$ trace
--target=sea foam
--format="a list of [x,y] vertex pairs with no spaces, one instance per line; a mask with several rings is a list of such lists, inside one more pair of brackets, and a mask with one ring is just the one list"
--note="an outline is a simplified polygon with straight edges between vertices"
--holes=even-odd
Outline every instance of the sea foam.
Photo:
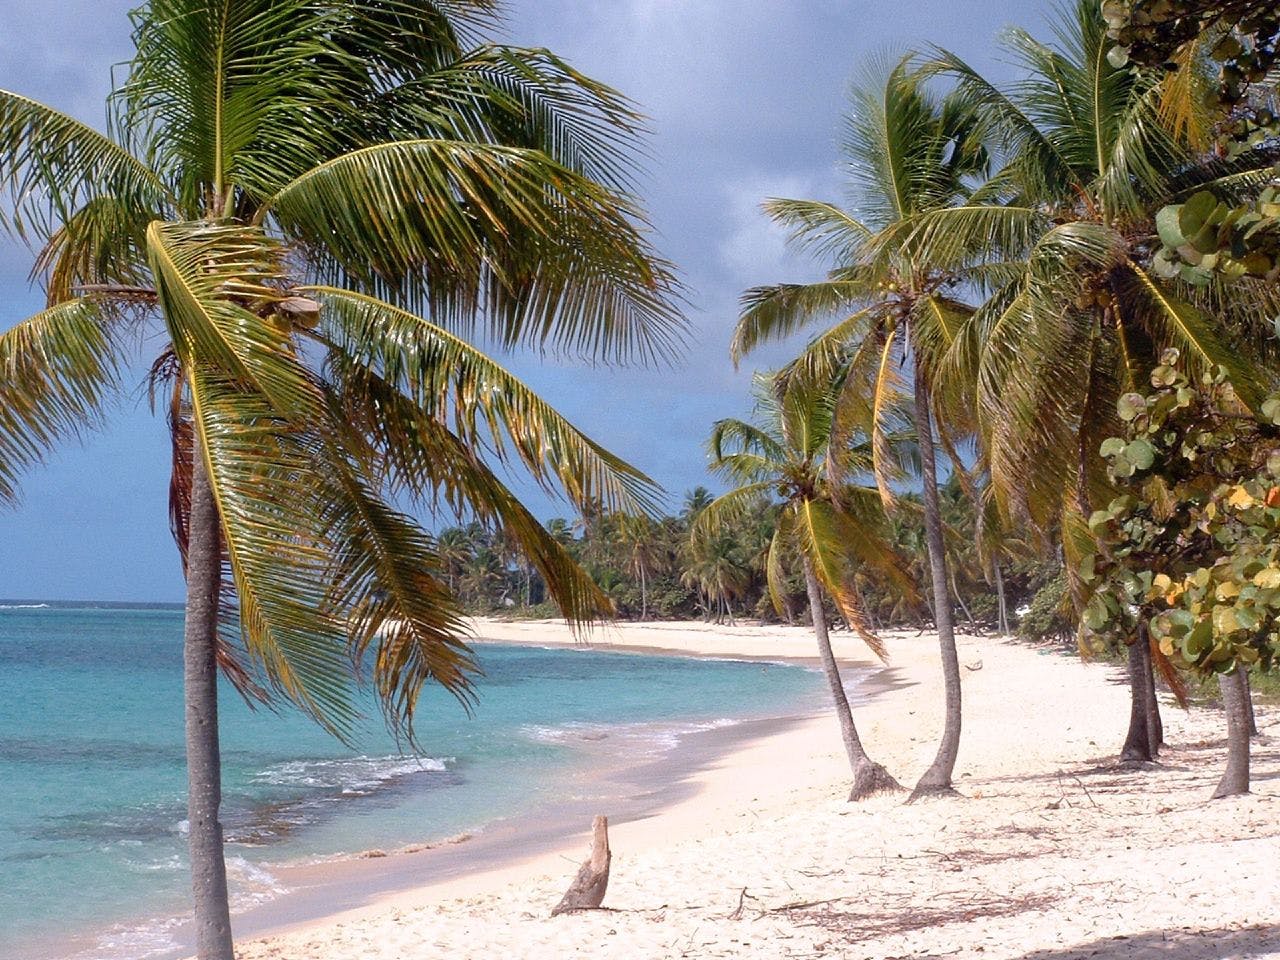
[[417,758],[401,756],[358,756],[347,758],[288,761],[268,767],[253,778],[255,783],[284,786],[339,790],[347,794],[369,792],[386,783],[426,773],[438,773],[446,771],[453,758]]

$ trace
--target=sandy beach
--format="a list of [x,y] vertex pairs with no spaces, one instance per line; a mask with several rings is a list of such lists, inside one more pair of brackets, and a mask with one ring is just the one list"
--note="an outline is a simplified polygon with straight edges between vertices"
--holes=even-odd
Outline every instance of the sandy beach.
[[[1179,958],[1280,957],[1280,712],[1260,712],[1252,797],[1209,802],[1224,760],[1222,715],[1211,709],[1165,709],[1167,749],[1157,769],[1121,770],[1114,763],[1127,717],[1127,690],[1112,667],[992,638],[960,638],[966,725],[955,779],[963,797],[904,805],[905,794],[847,804],[847,767],[834,718],[822,715],[739,745],[694,775],[683,798],[639,820],[612,824],[613,869],[605,910],[549,918],[586,850],[588,824],[554,848],[492,869],[420,887],[238,946],[243,960],[397,960],[401,958],[591,958],[966,957],[1066,960],[1079,957]],[[873,677],[880,692],[854,709],[869,752],[909,786],[931,760],[940,726],[940,680],[934,636],[890,633],[891,665]],[[591,639],[600,648],[661,650],[685,655],[808,659],[814,654],[812,637],[805,629],[649,624],[612,627]],[[558,624],[485,622],[475,628],[487,640],[540,644],[575,642]],[[867,666],[866,654],[852,637],[834,637],[841,659]]]

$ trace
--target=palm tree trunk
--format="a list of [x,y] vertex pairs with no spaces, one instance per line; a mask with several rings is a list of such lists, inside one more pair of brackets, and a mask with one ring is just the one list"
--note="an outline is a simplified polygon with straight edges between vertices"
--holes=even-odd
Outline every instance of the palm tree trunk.
[[849,797],[850,801],[860,800],[877,793],[902,789],[897,781],[880,765],[871,760],[866,753],[856,729],[837,663],[832,650],[822,603],[821,591],[811,563],[807,557],[802,560],[813,625],[818,644],[821,661],[830,687],[842,733],[842,739],[851,765],[854,781]]
[[952,590],[957,603],[961,608],[969,624],[971,631],[976,634],[978,631],[978,625],[971,610],[965,602],[958,587],[954,567],[950,567],[949,573]]
[[1149,632],[1145,624],[1140,626],[1140,636],[1144,649],[1143,653],[1146,671],[1143,694],[1147,733],[1150,751],[1153,756],[1158,756],[1160,749],[1164,744],[1162,719],[1160,713],[1155,678],[1155,672]]
[[1002,572],[998,560],[994,564],[994,575],[998,606],[998,629],[1001,636],[1007,636],[1009,632],[1007,600]]
[[1255,738],[1261,736],[1257,726],[1256,717],[1253,702],[1249,672],[1244,672],[1244,683],[1245,703],[1248,726],[1250,736]]
[[[856,603],[865,616],[873,633],[879,631],[880,625],[874,611],[868,606],[862,593],[855,580],[851,579],[850,584]],[[852,631],[852,624],[850,628]]]
[[938,498],[936,464],[930,408],[930,392],[926,374],[917,355],[914,372],[914,417],[921,457],[923,514],[930,567],[935,624],[938,634],[943,671],[945,696],[945,718],[943,734],[936,757],[911,794],[911,801],[923,796],[953,794],[952,775],[959,749],[962,714],[960,673],[953,624],[953,613],[949,599],[947,568],[941,513]]
[[187,566],[187,590],[184,633],[185,732],[188,775],[189,848],[193,890],[198,960],[234,960],[222,832],[219,816],[221,789],[216,647],[221,569],[220,522],[203,455],[203,448],[197,431],[194,446]]
[[647,600],[647,580],[645,567],[644,563],[639,563],[639,575],[642,605],[641,616],[641,620],[644,621],[648,619]]
[[1246,705],[1247,690],[1244,670],[1238,666],[1231,674],[1219,675],[1219,683],[1226,715],[1228,732],[1228,762],[1222,778],[1213,795],[1214,799],[1245,794],[1249,793],[1250,777],[1250,740]]
[[1140,625],[1138,637],[1128,647],[1128,675],[1131,694],[1131,709],[1129,726],[1121,753],[1121,760],[1129,762],[1150,762],[1157,759],[1162,738],[1154,685],[1148,636],[1144,625]]
[[[1155,761],[1163,741],[1163,730],[1155,688],[1148,633],[1145,624],[1139,624],[1139,638],[1128,649],[1128,675],[1130,684],[1131,704],[1130,722],[1121,754],[1121,761]],[[1088,461],[1089,447],[1082,441],[1077,447],[1075,497],[1081,517],[1087,520],[1091,514]],[[1078,582],[1073,579],[1072,586],[1078,610],[1083,603]]]

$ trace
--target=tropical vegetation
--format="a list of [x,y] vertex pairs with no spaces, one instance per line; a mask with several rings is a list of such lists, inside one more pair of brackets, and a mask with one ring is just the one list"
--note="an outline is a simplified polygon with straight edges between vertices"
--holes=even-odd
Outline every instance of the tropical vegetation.
[[[678,358],[682,324],[674,270],[653,250],[632,184],[642,132],[635,106],[548,52],[491,44],[496,1],[151,0],[134,14],[135,53],[110,101],[106,134],[19,94],[0,91],[0,226],[33,246],[47,309],[0,336],[0,502],[16,501],[23,476],[59,442],[103,424],[131,369],[141,362],[172,442],[170,518],[189,586],[184,644],[192,865],[201,960],[233,956],[221,841],[216,681],[219,670],[249,699],[293,704],[342,737],[357,723],[352,688],[372,683],[391,727],[412,742],[416,699],[430,682],[468,702],[475,665],[466,644],[465,615],[562,616],[577,626],[604,618],[802,621],[813,628],[853,773],[852,800],[898,787],[861,743],[829,635],[843,625],[881,654],[888,627],[926,627],[937,632],[943,679],[943,736],[910,797],[951,796],[964,712],[954,626],[1077,641],[1087,655],[1125,657],[1132,697],[1123,761],[1155,759],[1163,736],[1157,683],[1179,698],[1215,676],[1227,709],[1230,760],[1218,796],[1248,791],[1250,693],[1280,652],[1280,274],[1275,10],[1272,4],[1074,0],[1062,8],[1050,40],[1016,29],[1002,40],[1019,76],[998,85],[952,52],[937,47],[879,64],[853,90],[841,148],[849,199],[767,199],[764,212],[826,270],[818,282],[768,282],[745,291],[729,351],[736,364],[778,341],[792,347],[792,360],[755,380],[753,416],[712,425],[708,466],[727,491],[691,490],[671,516],[654,482],[578,430],[484,350],[554,350],[606,362]],[[495,472],[509,463],[567,501],[576,516],[540,523]]]
[[8,200],[0,225],[35,247],[48,308],[0,336],[0,499],[13,500],[21,470],[43,460],[51,444],[101,422],[131,365],[144,361],[173,442],[171,519],[187,579],[185,663],[190,845],[199,957],[230,960],[233,952],[222,847],[216,681],[219,669],[251,699],[292,703],[342,737],[356,721],[352,687],[368,681],[378,693],[389,725],[412,740],[415,704],[428,682],[469,700],[474,669],[461,607],[444,575],[438,542],[399,506],[450,508],[497,532],[572,623],[610,616],[612,603],[492,471],[494,462],[514,462],[582,508],[644,511],[656,489],[646,477],[585,436],[467,338],[482,334],[497,347],[557,348],[609,361],[668,353],[680,325],[673,274],[645,240],[643,215],[627,191],[640,128],[630,103],[549,53],[488,44],[499,10],[488,0],[455,3],[151,0],[133,14],[135,53],[110,101],[106,135],[17,93],[0,92],[0,181]]
[[857,484],[856,478],[871,471],[871,449],[857,424],[846,421],[851,409],[842,403],[844,369],[832,378],[813,379],[794,371],[787,377],[756,377],[756,423],[729,418],[715,423],[709,443],[712,469],[735,485],[700,512],[691,532],[693,542],[716,538],[723,526],[766,503],[776,505],[774,532],[763,559],[770,600],[778,613],[789,610],[785,572],[800,567],[823,669],[830,687],[853,777],[850,801],[901,788],[896,780],[868,755],[859,737],[829,638],[823,596],[830,597],[846,621],[881,658],[885,647],[870,627],[854,577],[860,570],[887,581],[910,602],[916,591],[891,540],[891,530],[875,488]]
[[[893,505],[888,434],[906,396],[919,446],[922,504],[933,618],[938,633],[946,693],[945,726],[935,761],[917,783],[913,796],[948,793],[960,741],[961,694],[935,449],[939,445],[958,462],[957,447],[970,427],[958,414],[967,404],[941,366],[971,308],[956,296],[964,276],[921,254],[921,247],[884,241],[924,212],[951,207],[967,198],[972,182],[986,173],[990,158],[977,114],[958,96],[935,97],[909,57],[890,66],[884,78],[854,88],[843,151],[854,191],[855,209],[847,210],[824,201],[787,199],[768,200],[764,208],[774,221],[790,230],[793,244],[832,261],[826,279],[815,283],[761,286],[748,290],[730,349],[739,360],[760,345],[822,322],[830,326],[807,346],[797,364],[806,375],[820,376],[836,364],[850,367],[843,379],[844,405],[861,409],[870,433],[872,469],[885,507]],[[910,366],[910,385],[901,372]]]
[[1223,369],[1206,374],[1193,384],[1181,369],[1177,352],[1170,350],[1151,376],[1152,392],[1123,396],[1117,413],[1127,426],[1123,435],[1106,440],[1101,450],[1122,493],[1089,519],[1097,540],[1095,552],[1085,558],[1083,573],[1095,590],[1082,618],[1091,638],[1142,632],[1160,656],[1186,672],[1218,678],[1228,715],[1229,762],[1215,797],[1249,792],[1249,673],[1270,671],[1280,651],[1280,420],[1280,397],[1269,398],[1256,415],[1238,399]]

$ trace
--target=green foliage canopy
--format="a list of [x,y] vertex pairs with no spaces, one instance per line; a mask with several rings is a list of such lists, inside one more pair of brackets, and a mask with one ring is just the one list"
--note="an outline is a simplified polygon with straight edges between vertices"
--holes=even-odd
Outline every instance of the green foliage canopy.
[[1117,411],[1126,424],[1125,435],[1106,439],[1101,451],[1122,494],[1089,519],[1098,549],[1085,560],[1082,572],[1094,591],[1084,615],[1084,627],[1096,637],[1132,637],[1141,621],[1146,621],[1161,653],[1176,665],[1203,675],[1228,672],[1240,665],[1269,669],[1280,652],[1280,427],[1280,395],[1269,398],[1257,416],[1238,402],[1222,370],[1207,373],[1193,384],[1179,368],[1177,351],[1167,351],[1152,375],[1153,393],[1123,396]]
[[291,700],[337,733],[352,729],[354,677],[370,676],[393,727],[410,731],[417,695],[430,682],[468,698],[473,671],[462,610],[441,577],[445,562],[433,539],[404,508],[448,507],[514,539],[568,619],[583,623],[611,613],[611,602],[505,486],[493,464],[515,462],[575,506],[641,511],[654,502],[653,482],[591,441],[468,338],[619,360],[668,354],[681,323],[673,274],[649,246],[643,213],[629,192],[640,121],[629,101],[548,53],[486,43],[500,13],[494,0],[418,3],[405,0],[148,0],[133,13],[135,53],[110,101],[105,134],[20,94],[0,90],[0,230],[33,246],[49,308],[0,335],[0,505],[17,499],[19,477],[58,441],[99,424],[140,344],[157,343],[152,390],[167,413],[173,440],[172,523],[180,548],[188,546],[192,474],[202,466],[216,502],[224,579],[219,654],[223,668],[245,691]]

